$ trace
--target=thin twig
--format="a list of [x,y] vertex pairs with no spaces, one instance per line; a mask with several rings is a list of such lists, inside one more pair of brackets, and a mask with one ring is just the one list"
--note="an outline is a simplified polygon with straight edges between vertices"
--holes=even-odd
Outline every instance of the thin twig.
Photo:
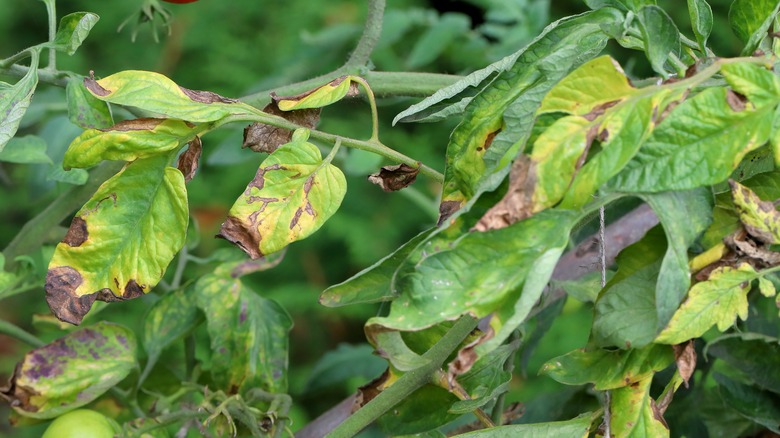
[[[606,272],[607,268],[606,253],[606,230],[605,217],[605,207],[601,206],[599,210],[599,252],[601,276],[601,288],[603,289],[606,284]],[[605,433],[605,437],[611,437],[611,430],[610,426],[611,422],[611,412],[610,405],[611,395],[609,390],[604,392],[605,400],[604,415]]]

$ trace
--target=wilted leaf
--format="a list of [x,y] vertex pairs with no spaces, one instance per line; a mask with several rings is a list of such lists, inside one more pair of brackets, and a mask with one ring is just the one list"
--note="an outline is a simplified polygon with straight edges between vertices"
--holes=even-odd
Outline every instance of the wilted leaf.
[[298,130],[293,137],[293,141],[279,148],[264,161],[242,195],[231,208],[226,221],[222,226],[219,236],[235,244],[254,259],[278,251],[293,242],[307,237],[319,229],[324,223],[339,207],[346,191],[346,180],[342,172],[330,163],[332,156],[323,161],[318,148],[307,141],[308,130]]
[[664,66],[667,60],[670,55],[678,55],[680,51],[680,34],[676,26],[673,21],[663,9],[655,5],[648,5],[643,7],[638,11],[637,16],[639,19],[640,29],[642,33],[645,53],[654,71],[665,77],[669,75]]
[[203,310],[206,316],[208,334],[211,340],[211,374],[218,387],[230,394],[244,393],[254,387],[272,393],[285,393],[287,388],[288,335],[292,322],[285,310],[273,301],[265,299],[242,284],[240,280],[212,274],[202,277],[193,288],[196,305]]
[[9,140],[14,137],[19,126],[21,120],[30,104],[33,95],[38,82],[38,64],[39,52],[34,51],[31,63],[28,72],[17,83],[13,85],[0,81],[0,152],[2,152]]
[[379,172],[372,174],[367,178],[370,182],[379,186],[386,192],[397,191],[402,189],[412,184],[416,179],[416,177],[419,172],[419,168],[415,168],[405,164],[386,166],[381,168]]
[[672,346],[674,349],[675,361],[679,373],[685,384],[686,388],[688,387],[689,381],[694,372],[696,367],[697,357],[694,344],[692,340],[685,343]]
[[475,361],[468,371],[457,377],[457,381],[469,394],[470,399],[458,401],[449,408],[449,412],[458,413],[467,413],[483,406],[509,390],[509,383],[512,378],[512,373],[505,368],[506,360],[513,360],[519,345],[519,341],[516,341],[503,345],[489,352]]
[[687,0],[690,19],[693,31],[699,46],[700,52],[707,54],[706,48],[707,40],[711,32],[713,25],[713,14],[710,6],[706,0]]
[[185,182],[189,182],[194,176],[198,168],[200,159],[202,152],[202,143],[199,136],[195,136],[188,144],[188,148],[178,158],[177,167],[184,177]]
[[780,3],[774,0],[735,0],[730,6],[728,17],[733,32],[746,44],[741,53],[742,57],[753,53],[767,34],[768,30],[772,23],[773,18],[777,14]]
[[580,385],[592,383],[597,390],[608,390],[632,385],[653,375],[655,372],[663,370],[673,362],[674,358],[672,349],[665,345],[652,344],[640,349],[618,350],[608,350],[599,348],[591,349],[579,349],[550,360],[543,365],[540,372],[546,374],[558,382],[570,385]]
[[753,191],[733,180],[729,180],[732,195],[740,220],[749,234],[760,242],[767,244],[776,244],[780,243],[780,212],[777,211],[774,203],[770,201],[762,201]]
[[188,219],[187,197],[183,177],[178,170],[167,166],[169,155],[160,155],[134,161],[117,174],[105,182],[75,216],[65,237],[55,250],[46,278],[46,299],[58,319],[78,325],[96,299],[104,301],[115,301],[135,298],[151,290],[163,275],[167,266],[184,243]]
[[44,163],[53,164],[51,158],[46,154],[47,146],[46,142],[40,137],[32,135],[28,135],[21,137],[15,137],[9,141],[4,149],[0,150],[0,161],[4,162],[25,164]]
[[571,420],[554,422],[531,424],[522,424],[502,426],[470,432],[464,434],[456,435],[456,437],[471,438],[514,438],[518,437],[547,438],[569,437],[574,438],[586,438],[589,436],[591,424],[600,416],[600,412],[586,412]]
[[356,96],[359,92],[356,80],[357,77],[345,75],[335,79],[326,84],[298,95],[292,96],[278,96],[274,93],[271,94],[272,99],[277,105],[280,110],[287,111],[324,107],[334,103],[348,96]]
[[132,106],[164,115],[171,118],[180,119],[195,123],[208,122],[219,120],[230,115],[242,115],[253,114],[257,111],[252,107],[236,100],[224,97],[212,92],[192,90],[179,86],[171,80],[163,75],[154,72],[129,70],[120,72],[99,80],[84,78],[84,86],[98,99],[119,105]]
[[90,31],[100,18],[97,15],[89,12],[77,12],[66,15],[61,18],[52,46],[58,50],[63,51],[70,55],[74,54],[88,35]]
[[534,183],[536,182],[535,168],[531,166],[531,161],[527,155],[521,155],[516,159],[511,168],[509,186],[503,198],[486,212],[473,228],[477,231],[484,231],[504,228],[514,223],[531,216],[534,208],[532,199]]
[[171,119],[143,118],[123,121],[105,129],[91,129],[87,130],[73,140],[65,154],[62,165],[67,169],[72,168],[86,168],[94,166],[104,160],[117,160],[128,161],[160,155],[175,149],[189,142],[194,138],[193,125],[181,120]]
[[695,284],[690,290],[687,298],[682,304],[664,330],[656,337],[656,342],[671,344],[678,344],[693,338],[699,337],[716,324],[720,331],[724,331],[735,323],[738,316],[743,320],[747,318],[748,312],[747,294],[750,289],[750,282],[758,276],[751,266],[745,263],[736,268],[726,267],[720,268],[712,272],[708,280]]
[[31,351],[17,365],[8,386],[2,389],[1,395],[9,402],[16,412],[24,416],[40,419],[50,419],[91,402],[125,378],[136,366],[136,342],[134,333],[125,327],[106,322],[72,332],[44,346]]
[[[245,127],[243,135],[243,148],[249,148],[256,152],[272,153],[280,146],[290,142],[294,131],[257,122]],[[318,108],[288,111],[283,111],[279,109],[276,103],[272,101],[263,110],[264,112],[282,117],[300,126],[311,129],[315,128],[319,120],[321,110]]]
[[149,357],[149,361],[156,361],[162,351],[169,346],[180,339],[196,326],[199,319],[192,291],[176,290],[165,295],[153,305],[144,319],[143,340],[143,345]]
[[66,86],[66,95],[68,107],[68,116],[70,121],[74,124],[84,129],[95,129],[108,128],[114,124],[111,112],[107,103],[98,99],[88,92],[84,86],[82,80],[72,77],[70,77]]
[[663,417],[657,408],[655,402],[650,396],[650,387],[653,379],[651,375],[633,384],[612,391],[610,408],[612,413],[611,422],[611,433],[621,437],[650,437],[661,438],[669,436],[669,430]]

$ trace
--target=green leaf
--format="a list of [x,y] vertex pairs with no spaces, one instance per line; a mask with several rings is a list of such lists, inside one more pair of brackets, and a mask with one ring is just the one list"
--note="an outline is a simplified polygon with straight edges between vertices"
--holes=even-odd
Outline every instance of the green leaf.
[[465,414],[482,407],[494,400],[501,394],[507,392],[513,374],[505,368],[506,361],[513,360],[520,343],[519,340],[498,347],[478,359],[467,372],[457,377],[458,381],[469,394],[470,400],[459,400],[449,408],[449,412]]
[[601,25],[622,21],[623,16],[613,9],[603,9],[560,20],[547,27],[539,37],[522,50],[513,66],[501,74],[468,104],[463,120],[452,133],[446,155],[445,181],[443,190],[441,213],[455,212],[467,201],[482,191],[494,189],[508,170],[508,165],[527,140],[531,132],[535,113],[541,102],[542,97],[560,80],[573,69],[600,53],[609,38],[602,30]]
[[399,268],[413,250],[431,235],[431,229],[419,234],[403,245],[394,252],[345,281],[326,289],[320,296],[320,304],[330,307],[337,307],[351,304],[381,302],[393,299],[398,294],[392,290],[392,283]]
[[75,216],[63,241],[56,248],[46,277],[46,293],[49,306],[58,318],[77,325],[96,299],[104,301],[115,301],[135,298],[151,290],[162,277],[168,264],[184,244],[188,219],[187,195],[182,174],[176,168],[168,167],[169,155],[161,155],[134,161],[101,185],[93,196]]
[[91,402],[121,381],[136,368],[136,342],[134,333],[125,327],[106,322],[101,322],[93,326],[83,328],[27,353],[22,361],[18,363],[8,387],[2,389],[0,395],[10,402],[15,412],[23,416],[39,419],[50,419]]
[[15,135],[24,114],[29,106],[38,82],[38,64],[39,52],[34,51],[28,72],[17,83],[13,85],[0,81],[0,152],[2,152],[6,145]]
[[[591,272],[575,280],[568,280],[562,281],[556,280],[552,280],[550,285],[552,289],[556,289],[560,288],[564,290],[567,295],[583,303],[592,303],[596,301],[602,288],[601,283],[601,272]],[[607,271],[607,281],[611,280],[614,274],[612,271]]]
[[759,276],[751,266],[744,262],[738,268],[724,267],[711,272],[709,279],[696,284],[691,288],[686,299],[671,319],[666,328],[657,336],[656,343],[678,344],[693,338],[699,337],[716,324],[720,331],[724,331],[735,323],[738,316],[743,320],[747,318],[748,312],[747,294],[750,289],[750,282]]
[[569,231],[577,216],[567,211],[546,211],[502,229],[467,234],[448,247],[429,255],[423,254],[422,259],[412,264],[406,264],[398,274],[397,284],[401,295],[393,301],[388,317],[373,318],[367,322],[367,331],[374,325],[397,330],[417,330],[470,313],[477,317],[482,317],[501,309],[507,312],[493,318],[502,328],[491,341],[501,343],[516,326],[523,321],[535,304],[548,281],[555,263],[568,242]]
[[76,169],[64,170],[61,164],[55,164],[48,169],[46,180],[49,181],[56,181],[74,185],[83,185],[89,180],[89,171],[82,169]]
[[733,96],[726,89],[718,87],[707,89],[676,107],[655,129],[650,137],[634,158],[608,185],[611,190],[633,192],[656,192],[674,190],[684,190],[717,183],[725,180],[742,159],[745,154],[761,146],[768,140],[772,113],[767,106],[758,109],[746,108],[736,111],[730,107],[728,102],[733,100]]
[[342,99],[347,96],[353,96],[358,94],[356,78],[358,77],[345,75],[335,79],[326,84],[296,96],[277,96],[272,93],[272,98],[276,102],[279,109],[283,111],[288,111],[305,109],[310,108],[319,108],[330,105]]
[[27,135],[23,137],[15,137],[9,141],[4,149],[0,150],[0,161],[5,162],[26,164],[43,163],[54,164],[46,153],[47,145],[43,139],[37,136],[31,135]]
[[65,52],[72,56],[88,35],[90,31],[100,18],[97,15],[89,12],[76,12],[67,15],[61,18],[52,46],[57,50]]
[[112,115],[109,107],[107,103],[98,99],[88,92],[84,86],[82,80],[75,77],[70,77],[66,86],[66,95],[68,107],[68,116],[70,121],[74,124],[84,129],[94,129],[107,128],[114,124]]
[[725,335],[710,342],[704,352],[724,361],[734,368],[740,371],[744,377],[761,388],[780,394],[780,376],[777,372],[780,366],[780,343],[779,339],[748,333],[743,333],[732,335]]
[[231,394],[241,394],[253,388],[259,388],[270,393],[285,393],[287,389],[288,335],[293,323],[284,309],[275,302],[264,298],[249,289],[239,280],[211,274],[203,277],[195,284],[193,291],[196,305],[205,313],[208,333],[211,340],[211,375],[219,388]]
[[632,385],[623,387],[615,390],[611,393],[611,400],[610,407],[612,412],[611,423],[611,433],[619,437],[656,437],[660,438],[669,436],[669,431],[655,405],[655,401],[650,396],[650,388],[652,381],[652,375],[646,377]]
[[713,377],[718,383],[719,392],[724,402],[743,416],[775,433],[780,434],[780,396],[760,390],[754,387],[742,384],[727,377],[721,374],[717,373]]
[[728,63],[721,67],[721,72],[733,90],[745,96],[757,107],[762,107],[768,105],[777,105],[780,101],[780,79],[773,73],[765,68],[752,63],[742,62]]
[[760,242],[768,244],[776,244],[780,243],[780,212],[776,211],[775,204],[771,201],[764,201],[748,188],[732,180],[728,180],[732,190],[732,197],[740,220],[749,234]]
[[665,345],[652,344],[640,349],[619,350],[593,349],[580,349],[550,360],[542,366],[540,373],[546,374],[558,382],[569,385],[580,385],[592,383],[597,390],[607,390],[625,387],[649,378],[656,372],[664,369],[674,362],[674,355],[672,349]]
[[135,107],[164,115],[171,118],[180,119],[195,123],[209,122],[219,120],[231,115],[245,115],[254,114],[258,111],[250,106],[233,99],[226,98],[212,92],[192,90],[181,87],[165,76],[154,72],[129,70],[120,72],[99,80],[84,78],[84,84],[88,91],[100,100],[115,104]]
[[5,256],[0,252],[0,297],[2,297],[4,291],[8,288],[12,286],[16,283],[17,278],[15,274],[4,270],[5,264]]
[[518,437],[531,438],[551,438],[566,437],[577,438],[575,437],[586,438],[589,436],[590,428],[591,424],[599,417],[600,413],[596,412],[587,412],[571,420],[545,423],[514,425],[500,426],[492,428],[479,430],[458,435],[455,437],[474,438],[514,438]]
[[690,19],[693,31],[700,49],[702,53],[707,54],[707,41],[713,26],[713,15],[711,7],[706,0],[687,0]]
[[432,26],[427,29],[417,41],[411,51],[406,61],[407,68],[411,70],[424,66],[432,62],[459,37],[460,37],[470,30],[470,20],[468,16],[458,13],[443,13]]
[[596,9],[604,7],[614,7],[621,10],[630,10],[634,12],[646,5],[655,5],[657,0],[585,0],[585,4],[592,9]]
[[711,223],[712,202],[710,190],[706,188],[692,190],[643,195],[642,198],[651,206],[661,222],[667,238],[668,246],[658,276],[655,295],[659,330],[666,326],[690,287],[690,274],[687,250]]
[[304,239],[316,231],[337,211],[346,192],[346,180],[342,172],[330,163],[332,154],[323,160],[317,147],[308,142],[308,130],[297,130],[290,143],[280,147],[264,160],[253,179],[229,211],[227,220],[222,226],[219,236],[231,241],[254,259],[277,251],[298,240]]
[[91,129],[87,130],[73,140],[65,154],[63,161],[64,168],[87,168],[98,164],[104,160],[113,160],[132,161],[162,154],[177,149],[186,144],[194,138],[193,125],[181,120],[168,119],[143,118],[123,121],[109,128],[103,129]]
[[740,55],[744,56],[752,54],[758,47],[760,43],[767,35],[768,30],[772,22],[780,7],[780,3],[775,0],[735,0],[731,5],[728,16],[729,22],[733,31],[745,45]]
[[377,420],[378,424],[389,434],[396,435],[412,434],[426,432],[439,426],[455,420],[460,415],[448,413],[446,408],[458,400],[453,394],[442,388],[428,384],[421,387],[408,396]]
[[772,125],[770,137],[769,139],[773,153],[775,167],[780,167],[780,105],[775,110],[772,120]]
[[191,293],[180,290],[176,290],[165,295],[153,305],[144,319],[143,338],[142,342],[150,361],[156,361],[162,351],[173,343],[180,339],[196,326],[199,320],[196,306]]
[[759,277],[758,280],[759,290],[762,295],[768,298],[774,297],[777,292],[773,282],[763,277]]
[[351,345],[342,343],[338,345],[336,349],[327,352],[316,363],[309,376],[306,386],[306,393],[312,393],[341,385],[346,381],[356,377],[368,380],[378,377],[386,368],[387,363],[374,354],[374,348],[366,344]]
[[637,14],[639,25],[643,38],[644,50],[649,61],[654,71],[665,77],[669,75],[664,66],[670,55],[678,55],[680,52],[680,33],[673,21],[663,9],[655,5],[649,5],[640,9]]

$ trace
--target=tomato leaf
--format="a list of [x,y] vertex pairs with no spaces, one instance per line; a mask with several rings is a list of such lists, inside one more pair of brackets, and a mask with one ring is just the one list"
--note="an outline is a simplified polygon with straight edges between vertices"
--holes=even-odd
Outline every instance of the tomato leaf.
[[680,33],[673,21],[663,9],[655,5],[648,5],[641,8],[637,14],[640,29],[642,33],[645,53],[654,71],[665,77],[670,76],[664,66],[670,55],[678,55],[680,51]]
[[354,96],[358,94],[358,85],[355,81],[356,77],[347,75],[335,79],[324,85],[295,96],[278,96],[272,93],[272,98],[280,110],[285,111],[289,111],[324,107],[332,104],[348,96]]
[[66,95],[68,107],[68,116],[70,121],[76,125],[84,129],[94,129],[107,128],[114,124],[111,112],[107,103],[98,99],[86,90],[81,80],[71,77],[66,86]]
[[733,200],[740,220],[749,234],[762,243],[771,244],[776,244],[780,243],[780,212],[777,211],[773,202],[769,201],[764,201],[750,189],[733,180],[729,180]]
[[611,423],[611,430],[616,436],[637,437],[656,437],[660,438],[669,436],[669,430],[655,404],[655,400],[650,397],[650,387],[653,379],[651,375],[631,385],[614,390],[611,394],[611,400],[610,407],[612,412]]
[[199,319],[196,306],[191,291],[177,290],[165,295],[155,303],[144,318],[143,335],[142,343],[149,357],[149,361],[155,362],[163,350],[181,338],[194,328]]
[[129,328],[106,322],[101,322],[93,326],[83,328],[27,353],[22,361],[18,363],[8,387],[3,388],[0,393],[10,403],[15,412],[27,417],[42,419],[50,419],[91,402],[122,380],[136,368],[136,342],[134,333]]
[[780,3],[774,0],[735,0],[731,5],[728,16],[729,22],[733,31],[745,44],[741,54],[743,57],[753,53],[767,34],[769,28],[780,7]]
[[540,438],[573,437],[586,438],[589,436],[591,424],[600,416],[600,412],[586,412],[571,420],[532,424],[523,424],[500,426],[492,428],[479,430],[457,435],[455,437],[472,438],[512,438],[521,436],[526,437]]
[[690,19],[693,31],[701,52],[705,54],[707,53],[707,41],[713,26],[713,15],[711,7],[706,0],[687,0]]
[[38,82],[38,51],[32,53],[34,54],[28,71],[18,82],[13,85],[0,81],[0,122],[0,152],[2,152],[6,145],[15,135],[23,116],[29,106]]
[[51,158],[46,154],[47,146],[46,142],[40,137],[32,135],[28,135],[21,137],[16,137],[10,140],[2,151],[0,151],[0,161],[5,162],[25,164],[44,163],[53,164]]
[[61,18],[54,40],[50,45],[57,50],[65,52],[72,56],[80,46],[99,19],[96,14],[85,12],[76,12],[66,15]]

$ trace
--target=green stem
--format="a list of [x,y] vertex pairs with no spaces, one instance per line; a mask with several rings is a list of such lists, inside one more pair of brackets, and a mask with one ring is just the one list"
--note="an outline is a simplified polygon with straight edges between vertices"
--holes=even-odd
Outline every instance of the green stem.
[[145,421],[142,426],[131,430],[133,436],[140,436],[146,433],[183,420],[195,419],[199,419],[208,415],[208,413],[204,411],[200,411],[180,410],[169,414],[165,414]]
[[345,67],[364,67],[369,62],[370,56],[377,44],[381,35],[383,16],[385,8],[385,0],[370,0],[368,3],[368,10],[363,33],[360,38],[356,47],[345,64]]
[[64,192],[45,209],[31,220],[27,222],[3,251],[6,260],[9,265],[7,269],[13,269],[14,260],[17,256],[29,253],[46,241],[54,237],[50,231],[57,228],[58,224],[66,218],[75,210],[82,206],[93,194],[104,181],[119,171],[124,163],[114,162],[105,162],[92,171],[88,182],[81,186],[72,187]]
[[188,259],[188,250],[186,242],[180,251],[178,257],[176,269],[170,287],[171,290],[175,290],[180,288],[184,270],[186,266]]
[[369,141],[380,143],[379,138],[379,128],[378,113],[376,104],[376,100],[373,92],[371,88],[364,78],[356,77],[352,80],[354,80],[362,86],[366,93],[369,102],[372,115],[372,135]]
[[0,320],[0,333],[6,335],[23,342],[35,348],[45,345],[44,342],[35,336],[19,327],[5,320]]
[[476,327],[478,320],[470,316],[464,316],[454,324],[452,328],[429,350],[422,356],[429,361],[425,364],[406,373],[390,386],[353,414],[326,436],[332,438],[346,438],[354,436],[380,416],[391,409],[396,405],[425,384],[430,383],[447,358]]
[[[39,70],[38,75],[39,82],[45,83],[61,87],[65,87],[67,84],[69,75],[77,75],[72,72],[61,71]],[[29,67],[15,64],[5,67],[0,64],[0,74],[7,75],[19,78],[24,77],[29,71]]]
[[[432,382],[443,389],[448,391],[457,397],[460,401],[471,400],[470,395],[460,385],[457,381],[450,382],[447,375],[443,370],[439,369],[434,374]],[[472,412],[482,424],[486,428],[492,428],[496,426],[491,418],[480,408],[477,408]]]
[[[48,29],[49,37],[48,42],[53,43],[55,39],[57,29],[56,14],[56,0],[43,0],[46,6],[48,17]],[[53,48],[49,48],[49,61],[45,70],[56,71],[56,50]]]

